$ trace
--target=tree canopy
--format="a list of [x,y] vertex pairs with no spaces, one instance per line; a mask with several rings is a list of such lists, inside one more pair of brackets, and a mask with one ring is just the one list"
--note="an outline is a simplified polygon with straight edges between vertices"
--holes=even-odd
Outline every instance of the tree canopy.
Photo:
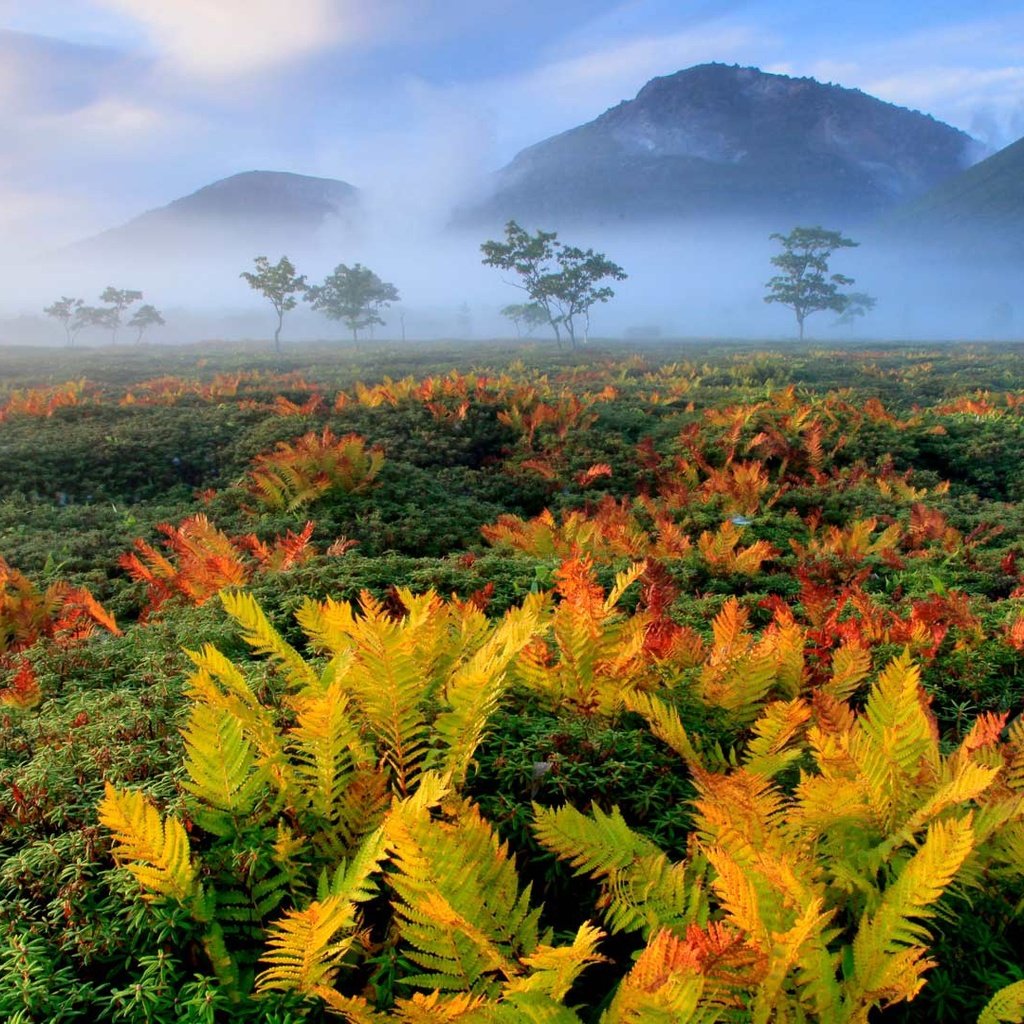
[[769,237],[782,243],[783,252],[772,257],[770,262],[781,271],[766,283],[769,292],[764,298],[765,303],[779,303],[793,309],[798,325],[799,338],[803,341],[805,318],[815,312],[831,310],[839,314],[845,323],[875,306],[875,300],[864,293],[844,293],[839,288],[853,285],[854,279],[838,273],[830,274],[828,260],[837,249],[855,247],[859,244],[835,231],[817,227],[795,227],[787,236],[775,232]]
[[284,314],[295,307],[299,298],[308,292],[305,275],[297,275],[295,267],[284,254],[275,265],[271,265],[267,256],[259,256],[254,259],[255,271],[244,271],[239,275],[255,290],[259,292],[270,301],[278,318],[274,339],[275,349],[280,352],[280,334],[282,329]]
[[354,341],[358,341],[358,332],[374,325],[385,323],[379,312],[400,298],[397,288],[393,284],[383,281],[375,272],[357,263],[351,267],[340,263],[321,285],[308,289],[307,298],[313,308],[321,312],[330,319],[344,322],[351,332]]
[[560,346],[562,328],[568,334],[571,348],[577,347],[577,318],[584,318],[584,341],[589,327],[589,310],[595,303],[608,301],[614,294],[613,288],[599,283],[607,279],[624,280],[627,274],[603,254],[558,242],[557,233],[538,230],[534,236],[511,219],[505,226],[505,241],[488,240],[481,245],[483,264],[516,273],[521,281],[512,283],[526,292],[532,304],[542,309]]

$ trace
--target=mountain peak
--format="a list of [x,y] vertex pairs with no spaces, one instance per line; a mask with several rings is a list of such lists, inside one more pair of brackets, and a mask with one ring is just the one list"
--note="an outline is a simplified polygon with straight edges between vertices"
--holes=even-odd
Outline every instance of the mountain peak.
[[281,171],[249,170],[220,179],[159,208],[152,209],[119,226],[69,247],[74,252],[85,250],[98,255],[154,255],[164,258],[185,257],[205,248],[221,249],[226,243],[245,251],[259,251],[306,244],[320,228],[333,221],[351,229],[357,213],[359,190],[344,181]]
[[494,195],[483,211],[488,218],[566,223],[723,216],[779,222],[841,218],[844,226],[867,220],[953,176],[970,163],[977,145],[968,135],[923,114],[890,104],[854,89],[733,65],[706,63],[650,80],[637,94],[589,122],[523,150],[497,177]]

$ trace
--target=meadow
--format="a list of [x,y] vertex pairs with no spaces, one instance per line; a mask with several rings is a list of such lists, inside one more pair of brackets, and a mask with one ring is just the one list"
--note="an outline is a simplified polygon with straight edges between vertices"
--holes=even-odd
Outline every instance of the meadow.
[[560,350],[498,342],[474,347],[345,348],[288,346],[279,355],[243,346],[4,352],[0,403],[0,1019],[13,1022],[554,1022],[999,1022],[1024,1018],[1024,345],[845,346],[696,343]]

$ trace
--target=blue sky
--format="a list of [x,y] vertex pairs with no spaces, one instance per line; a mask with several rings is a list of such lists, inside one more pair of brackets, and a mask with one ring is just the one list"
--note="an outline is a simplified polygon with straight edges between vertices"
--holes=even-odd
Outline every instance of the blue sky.
[[262,167],[325,175],[405,197],[411,208],[438,208],[526,145],[596,116],[656,76],[711,59],[837,82],[935,115],[998,147],[1024,134],[1024,10],[1018,0],[981,0],[969,5],[941,0],[869,0],[826,4],[816,0],[331,0],[0,0],[0,250],[38,249],[105,227],[236,171]]

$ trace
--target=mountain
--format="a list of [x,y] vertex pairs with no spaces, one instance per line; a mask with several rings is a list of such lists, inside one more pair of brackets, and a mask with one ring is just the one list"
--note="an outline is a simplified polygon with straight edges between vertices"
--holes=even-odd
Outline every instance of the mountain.
[[888,236],[908,242],[930,245],[940,240],[972,254],[988,253],[993,259],[1008,256],[1024,257],[1024,139],[1021,139],[933,189],[916,201],[894,212],[883,226]]
[[969,135],[923,114],[887,103],[859,91],[745,67],[704,64],[647,82],[634,99],[622,102],[594,120],[523,150],[497,175],[490,199],[457,217],[463,222],[496,223],[512,218],[552,228],[567,223],[614,223],[702,217],[758,220],[782,229],[800,221],[833,223],[845,229],[864,222],[958,174],[978,155],[979,146]]
[[125,224],[69,246],[65,253],[79,255],[84,252],[97,256],[157,256],[167,258],[187,257],[201,251],[235,249],[246,252],[282,250],[309,242],[321,228],[334,224],[351,229],[358,213],[358,189],[343,181],[275,171],[248,171],[219,180],[165,206],[144,213]]

